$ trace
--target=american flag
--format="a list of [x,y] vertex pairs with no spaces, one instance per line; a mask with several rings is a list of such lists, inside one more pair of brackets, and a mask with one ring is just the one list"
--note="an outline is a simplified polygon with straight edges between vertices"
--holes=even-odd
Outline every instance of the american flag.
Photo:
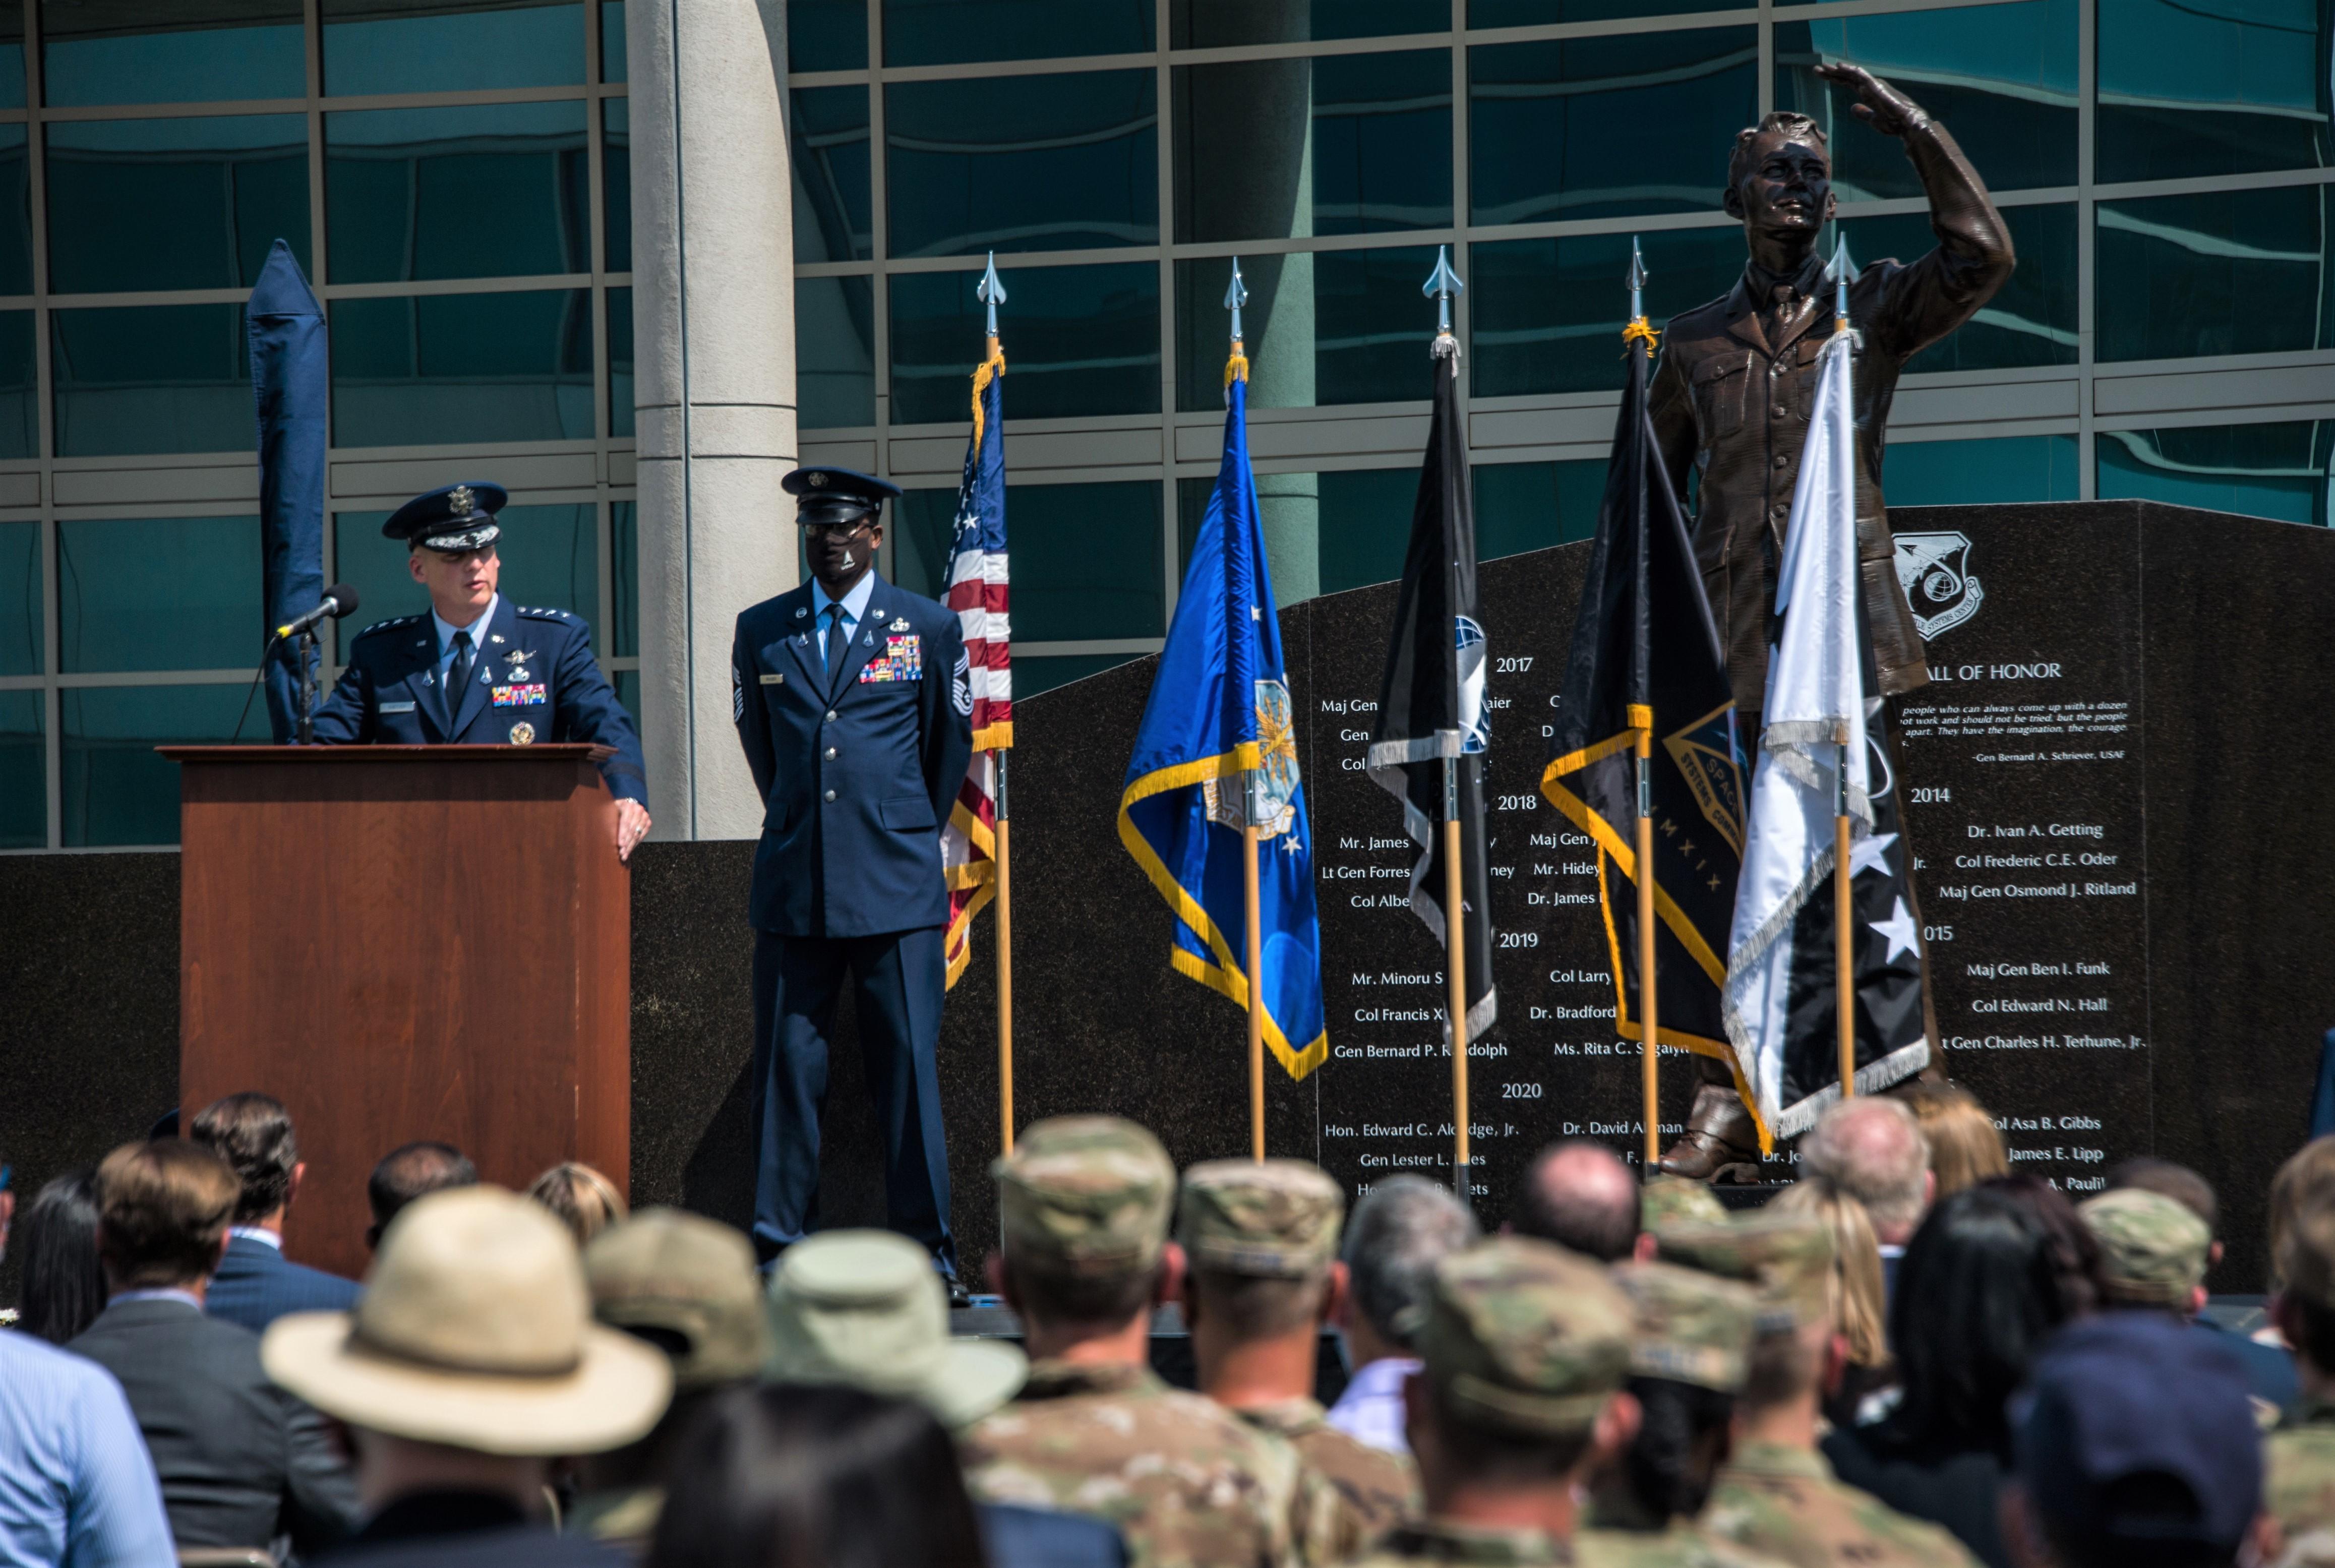
[[969,962],[971,922],[995,893],[994,830],[1000,751],[1012,745],[1008,567],[1001,380],[1006,363],[993,337],[987,359],[973,373],[973,423],[954,523],[945,603],[959,617],[965,648],[952,692],[958,707],[971,715],[975,753],[942,837],[943,857],[952,899],[945,946],[948,984],[953,987]]

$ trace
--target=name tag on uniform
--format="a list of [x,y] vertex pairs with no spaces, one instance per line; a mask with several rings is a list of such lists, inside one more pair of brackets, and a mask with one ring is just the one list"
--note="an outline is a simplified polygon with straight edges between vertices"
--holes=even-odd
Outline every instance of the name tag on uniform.
[[547,702],[547,689],[545,683],[523,684],[498,686],[492,688],[492,706],[499,707],[541,704]]
[[886,682],[913,682],[921,680],[921,642],[918,634],[910,634],[903,635],[887,635],[884,653],[871,660],[862,669],[857,678],[860,683]]
[[417,705],[413,701],[383,702],[378,704],[378,711],[384,715],[405,714],[415,712]]
[[783,685],[785,682],[784,673],[774,673],[759,674],[759,682],[763,685]]

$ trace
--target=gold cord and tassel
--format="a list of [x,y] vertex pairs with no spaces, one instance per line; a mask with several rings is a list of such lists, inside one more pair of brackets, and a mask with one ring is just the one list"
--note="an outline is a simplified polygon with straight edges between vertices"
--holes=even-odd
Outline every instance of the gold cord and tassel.
[[973,372],[971,401],[974,446],[978,448],[983,433],[984,418],[983,394],[993,380],[1005,372],[1006,364],[999,340],[993,337],[987,341],[987,357]]
[[1642,341],[1645,345],[1644,352],[1649,359],[1654,357],[1659,346],[1659,333],[1651,326],[1648,317],[1641,315],[1628,323],[1622,334],[1625,346],[1633,341]]

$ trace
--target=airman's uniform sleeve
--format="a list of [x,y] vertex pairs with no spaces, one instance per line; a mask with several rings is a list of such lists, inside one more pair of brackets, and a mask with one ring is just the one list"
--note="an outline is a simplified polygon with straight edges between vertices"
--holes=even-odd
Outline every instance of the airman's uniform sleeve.
[[545,617],[557,620],[564,634],[556,677],[559,702],[567,711],[567,730],[569,740],[611,747],[615,753],[599,765],[613,797],[645,804],[645,773],[644,754],[637,730],[592,655],[588,626],[579,618],[563,612],[540,612]]
[[943,622],[934,659],[926,667],[935,672],[946,671],[945,678],[923,681],[921,695],[921,743],[926,780],[935,823],[946,824],[972,758],[970,664],[958,620],[952,613]]
[[375,740],[375,707],[370,673],[357,655],[357,639],[351,640],[350,660],[329,696],[318,707],[313,718],[313,742],[320,744],[363,744]]
[[758,800],[768,802],[775,779],[776,766],[768,711],[760,687],[761,668],[744,614],[736,623],[732,660],[733,719],[749,768],[754,779]]

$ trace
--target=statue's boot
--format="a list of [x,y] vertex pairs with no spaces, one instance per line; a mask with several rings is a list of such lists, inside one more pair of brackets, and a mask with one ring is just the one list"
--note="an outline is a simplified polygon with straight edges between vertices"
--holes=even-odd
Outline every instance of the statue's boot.
[[1753,1183],[1759,1179],[1760,1158],[1754,1120],[1731,1085],[1706,1081],[1699,1085],[1683,1135],[1662,1157],[1656,1167],[1663,1174],[1706,1182]]

